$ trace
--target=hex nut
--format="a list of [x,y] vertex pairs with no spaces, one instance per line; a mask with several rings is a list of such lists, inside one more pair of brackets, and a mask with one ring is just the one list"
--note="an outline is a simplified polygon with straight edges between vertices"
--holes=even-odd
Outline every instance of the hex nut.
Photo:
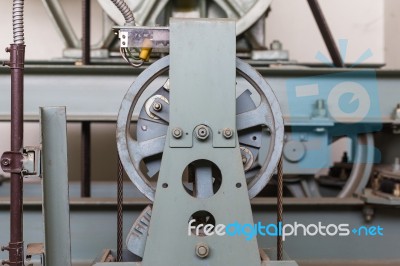
[[207,244],[203,243],[200,243],[196,245],[196,255],[201,258],[204,258],[208,256],[209,254],[209,248]]
[[230,139],[233,135],[233,133],[232,129],[228,128],[225,128],[223,131],[223,135],[226,139]]
[[181,138],[183,134],[183,130],[180,128],[174,128],[172,131],[172,133],[173,137],[177,139]]
[[204,125],[200,125],[196,127],[195,131],[196,133],[196,137],[201,140],[203,140],[207,139],[210,133],[208,127]]

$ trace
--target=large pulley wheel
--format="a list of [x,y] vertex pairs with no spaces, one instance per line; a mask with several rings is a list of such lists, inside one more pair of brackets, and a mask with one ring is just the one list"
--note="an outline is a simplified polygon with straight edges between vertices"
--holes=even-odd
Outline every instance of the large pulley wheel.
[[[224,0],[202,1],[185,0],[180,3],[182,11],[177,13],[183,13],[185,17],[190,17],[197,13],[201,17],[204,15],[210,17],[225,17],[235,19],[237,20],[236,31],[238,36],[248,29],[265,13],[273,0]],[[178,1],[164,0],[125,0],[128,6],[133,10],[137,24],[144,26],[153,26],[159,24],[164,24],[157,21],[164,11],[173,8],[173,3],[178,3]],[[123,25],[125,21],[121,14],[111,1],[107,0],[97,0],[104,10],[118,25]],[[204,2],[203,4],[198,2]]]
[[[121,105],[117,121],[117,143],[120,159],[128,176],[141,192],[153,202],[156,190],[156,177],[165,143],[169,119],[169,104],[173,105],[169,100],[169,90],[174,90],[165,85],[148,98],[144,104],[140,106],[140,112],[135,133],[131,128],[132,114],[145,90],[159,77],[166,73],[169,69],[169,55],[154,63],[139,75],[126,94]],[[237,99],[237,112],[236,116],[238,137],[243,160],[243,169],[246,173],[247,185],[250,199],[255,197],[267,184],[274,173],[281,155],[283,143],[284,129],[282,114],[277,99],[272,90],[263,77],[248,64],[237,58],[236,63],[237,73],[259,94],[259,104],[257,105],[252,101],[247,90],[242,93]],[[265,151],[257,153],[262,147]]]

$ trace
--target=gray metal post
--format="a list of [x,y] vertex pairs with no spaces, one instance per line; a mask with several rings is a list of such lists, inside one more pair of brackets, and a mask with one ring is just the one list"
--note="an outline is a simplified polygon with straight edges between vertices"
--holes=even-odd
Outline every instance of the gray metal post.
[[65,107],[45,107],[40,109],[41,137],[42,148],[43,206],[45,237],[45,265],[70,266],[71,262],[70,218],[69,209],[68,165],[67,160],[67,144],[66,121],[66,111]]

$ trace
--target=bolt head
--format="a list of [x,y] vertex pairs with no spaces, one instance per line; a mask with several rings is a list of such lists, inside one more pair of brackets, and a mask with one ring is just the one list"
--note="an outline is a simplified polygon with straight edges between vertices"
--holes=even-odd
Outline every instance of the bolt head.
[[172,133],[173,137],[177,139],[181,138],[183,134],[183,130],[180,128],[174,128],[172,131]]
[[157,102],[154,102],[153,105],[153,109],[158,112],[162,110],[162,104]]
[[282,50],[283,46],[281,42],[277,40],[274,40],[271,44],[270,46],[271,50]]
[[209,248],[207,244],[203,243],[200,243],[196,245],[196,255],[201,258],[204,258],[208,256],[209,254]]
[[226,139],[230,139],[233,135],[233,133],[232,129],[228,128],[225,128],[223,131],[223,135]]
[[3,166],[9,166],[11,162],[10,159],[6,158],[2,160],[1,163]]

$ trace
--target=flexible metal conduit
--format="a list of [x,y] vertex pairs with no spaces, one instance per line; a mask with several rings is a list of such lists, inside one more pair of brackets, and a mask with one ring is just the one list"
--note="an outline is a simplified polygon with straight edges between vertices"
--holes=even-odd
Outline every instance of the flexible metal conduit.
[[114,4],[117,7],[124,17],[126,24],[130,24],[134,25],[135,23],[135,19],[133,13],[130,9],[129,7],[124,0],[111,0]]
[[23,21],[24,15],[23,13],[24,9],[24,0],[14,0],[13,3],[13,17],[12,15],[13,23],[13,35],[14,43],[17,44],[24,44],[24,19]]

